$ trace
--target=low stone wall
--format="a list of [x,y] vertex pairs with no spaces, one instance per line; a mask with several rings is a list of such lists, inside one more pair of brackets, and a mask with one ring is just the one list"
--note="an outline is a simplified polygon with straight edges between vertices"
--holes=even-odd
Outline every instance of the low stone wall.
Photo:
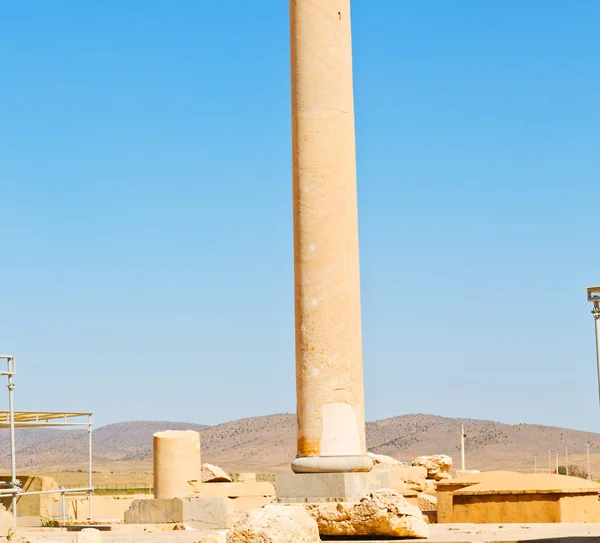
[[[51,494],[27,496],[22,496],[17,498],[17,513],[18,517],[31,517],[44,518],[52,516],[55,502],[60,501],[60,495],[58,494]],[[54,479],[50,477],[18,475],[18,478],[21,482],[21,487],[24,492],[55,490],[59,489],[58,485]],[[1,497],[0,502],[7,510],[12,512],[12,500],[11,496]],[[0,480],[4,483],[10,482],[10,476],[0,476]]]

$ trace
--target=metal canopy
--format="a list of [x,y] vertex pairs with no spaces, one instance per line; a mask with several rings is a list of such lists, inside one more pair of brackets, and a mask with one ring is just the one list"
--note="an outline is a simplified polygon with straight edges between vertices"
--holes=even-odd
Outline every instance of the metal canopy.
[[[65,412],[19,411],[14,411],[14,422],[16,427],[55,427],[78,426],[88,426],[93,417],[93,413]],[[10,411],[0,411],[0,428],[10,427]],[[86,421],[74,420],[85,417]]]

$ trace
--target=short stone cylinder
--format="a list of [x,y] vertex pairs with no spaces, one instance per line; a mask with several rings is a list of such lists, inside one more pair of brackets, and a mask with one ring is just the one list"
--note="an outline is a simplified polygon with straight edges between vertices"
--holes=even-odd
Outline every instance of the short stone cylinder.
[[153,437],[154,498],[159,499],[184,498],[194,494],[196,487],[201,482],[201,467],[200,434],[195,431],[169,431],[156,432]]

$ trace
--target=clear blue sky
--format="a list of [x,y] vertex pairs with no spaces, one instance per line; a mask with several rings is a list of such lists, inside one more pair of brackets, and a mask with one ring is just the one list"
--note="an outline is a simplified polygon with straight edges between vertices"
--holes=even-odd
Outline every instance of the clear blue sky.
[[[0,4],[0,309],[0,349],[18,356],[17,409],[93,410],[99,424],[132,419],[185,420],[210,424],[250,416],[295,410],[288,21],[288,2],[284,1],[31,1]],[[353,0],[366,409],[369,420],[416,412],[599,430],[593,323],[582,287],[600,282],[599,230],[597,200],[600,165],[600,3],[593,1],[445,1]]]

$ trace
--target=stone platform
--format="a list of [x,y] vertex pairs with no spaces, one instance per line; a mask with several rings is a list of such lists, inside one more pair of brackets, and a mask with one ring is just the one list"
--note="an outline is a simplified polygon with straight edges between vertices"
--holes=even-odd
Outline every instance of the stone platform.
[[276,475],[277,503],[312,503],[335,502],[356,502],[371,492],[384,488],[393,488],[402,494],[410,503],[417,505],[417,492],[398,487],[391,478],[388,470],[376,470],[366,473],[328,473],[294,474]]
[[275,496],[275,489],[270,483],[258,482],[248,483],[203,483],[198,487],[196,496],[183,498],[153,499],[141,499],[133,501],[124,516],[126,524],[145,524],[178,523],[190,525],[195,528],[210,529],[223,529],[230,528],[245,512],[262,507],[273,500]]
[[[562,524],[543,524],[487,525],[461,524],[431,525],[430,530],[430,538],[425,543],[513,543],[520,542],[553,543],[600,543],[600,524],[560,523]],[[226,531],[221,530],[213,531],[163,531],[159,529],[142,531],[147,527],[140,526],[138,532],[129,527],[114,525],[111,531],[101,533],[104,543],[193,543],[212,536],[218,543],[225,543]],[[33,543],[59,542],[72,543],[74,533],[61,529],[47,529],[36,531],[25,531],[17,530],[15,541],[23,539]],[[371,543],[383,543],[387,540],[371,540]],[[350,543],[339,538],[336,543]],[[360,543],[369,543],[369,540],[362,539]]]

